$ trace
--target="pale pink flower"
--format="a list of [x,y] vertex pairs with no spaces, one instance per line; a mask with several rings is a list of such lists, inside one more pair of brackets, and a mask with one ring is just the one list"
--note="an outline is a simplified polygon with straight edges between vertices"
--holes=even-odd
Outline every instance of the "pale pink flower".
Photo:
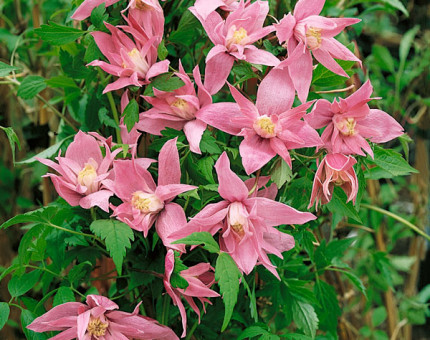
[[170,245],[171,239],[171,233],[183,227],[186,221],[185,214],[181,206],[171,201],[179,194],[197,188],[193,186],[180,184],[181,173],[178,153],[175,138],[165,143],[159,154],[158,187],[155,183],[150,173],[140,164],[140,159],[115,161],[113,167],[114,179],[105,184],[124,202],[117,207],[113,207],[113,216],[126,223],[132,228],[143,233],[146,238],[150,227],[156,222],[156,231],[166,246],[184,252],[184,245]]
[[201,82],[201,77],[198,66],[194,67],[193,74],[198,90],[197,95],[194,85],[180,63],[179,68],[179,72],[175,74],[186,84],[173,92],[164,92],[153,88],[155,97],[144,97],[145,100],[151,104],[153,108],[141,114],[139,123],[135,125],[138,129],[154,135],[161,135],[161,131],[167,127],[179,130],[183,130],[190,145],[190,151],[201,154],[199,145],[204,131],[208,125],[196,117],[200,110],[212,103],[212,98]]
[[355,204],[356,197],[358,192],[359,186],[358,180],[353,166],[358,162],[351,156],[346,156],[342,154],[327,154],[320,164],[315,175],[310,202],[308,208],[309,210],[316,201],[316,207],[317,209],[319,204],[326,204],[331,201],[334,186],[339,186],[343,189],[347,196],[347,202],[351,201]]
[[194,6],[189,9],[201,22],[210,39],[215,45],[209,52],[206,59],[205,79],[204,84],[211,94],[217,93],[225,83],[231,70],[235,60],[245,60],[251,63],[272,66],[278,66],[279,60],[270,52],[258,49],[253,43],[267,35],[274,30],[274,26],[263,27],[264,22],[269,11],[269,6],[267,1],[257,1],[248,6],[241,0],[237,9],[229,14],[226,20],[223,20],[217,12],[213,11],[204,19],[198,12]]
[[209,204],[190,221],[187,226],[173,236],[180,239],[194,232],[208,231],[213,235],[220,231],[219,241],[221,250],[230,254],[242,272],[249,274],[257,264],[262,264],[279,279],[276,269],[266,254],[274,254],[282,259],[282,252],[292,249],[295,243],[293,237],[273,227],[285,224],[302,224],[316,218],[313,214],[298,211],[293,208],[265,197],[249,197],[249,190],[247,186],[230,168],[230,163],[225,151],[220,157],[215,166],[219,183],[219,194],[224,200],[217,203]]
[[373,157],[373,151],[366,139],[376,143],[384,143],[402,135],[404,132],[403,128],[395,119],[385,112],[377,109],[370,109],[367,103],[373,99],[369,97],[373,93],[373,88],[369,80],[362,87],[350,96],[345,99],[341,98],[331,103],[324,99],[318,100],[315,105],[311,113],[304,118],[313,128],[318,129],[326,127],[321,137],[324,143],[324,148],[331,153],[356,154],[364,156],[363,150]]
[[[294,16],[290,13],[283,18],[279,24],[275,24],[278,38],[281,43],[287,42],[287,48],[289,56],[295,55],[295,61],[289,65],[289,67],[283,71],[291,78],[300,100],[303,104],[307,99],[312,78],[313,65],[311,52],[318,62],[333,72],[341,76],[350,77],[334,59],[356,61],[361,64],[360,60],[347,48],[337,41],[334,37],[343,31],[345,27],[357,23],[361,19],[349,18],[327,18],[318,15],[324,6],[325,0],[299,0],[296,5],[294,11]],[[280,63],[279,68],[282,69],[284,64]]]
[[97,206],[108,213],[109,209],[109,198],[114,194],[103,185],[103,181],[108,177],[113,160],[120,150],[111,151],[107,144],[104,144],[106,153],[106,157],[103,157],[98,141],[93,137],[80,131],[76,135],[73,142],[69,145],[66,151],[65,157],[61,157],[61,149],[57,158],[58,163],[45,159],[35,158],[40,162],[56,171],[58,175],[49,173],[45,176],[51,178],[57,192],[63,198],[72,206],[80,206],[85,209]]
[[195,11],[204,19],[206,19],[210,13],[214,11],[218,8],[221,8],[222,10],[230,12],[236,10],[239,6],[239,0],[209,0],[211,1],[205,0],[196,0],[194,7]]
[[187,314],[184,306],[181,300],[181,296],[186,300],[193,310],[198,316],[200,323],[200,311],[193,298],[197,298],[202,304],[205,312],[205,302],[212,304],[208,299],[210,297],[219,297],[218,293],[210,289],[215,281],[213,270],[209,263],[200,263],[180,272],[179,275],[189,283],[187,289],[173,288],[170,282],[171,276],[174,270],[175,260],[175,256],[173,250],[169,249],[166,255],[165,262],[165,272],[163,281],[165,289],[172,299],[175,306],[178,306],[182,321],[183,329],[182,338],[186,335]]
[[157,48],[160,41],[160,37],[148,37],[143,30],[129,26],[120,26],[123,30],[133,35],[134,41],[118,28],[107,23],[104,23],[111,33],[111,35],[103,32],[91,32],[100,50],[105,56],[108,59],[109,63],[97,60],[91,62],[87,65],[100,67],[107,72],[119,78],[115,81],[105,87],[103,93],[115,90],[131,85],[139,87],[149,83],[151,78],[168,71],[169,61],[165,60],[157,62]]
[[244,136],[244,140],[241,143],[239,149],[245,171],[249,174],[256,171],[265,165],[276,155],[280,155],[291,167],[292,163],[288,150],[299,148],[317,146],[323,144],[317,132],[301,119],[306,114],[306,110],[311,106],[312,102],[307,103],[295,108],[291,108],[292,101],[288,102],[286,97],[276,96],[276,82],[261,84],[258,91],[256,105],[247,99],[235,88],[229,85],[232,94],[239,107],[232,107],[230,103],[217,103],[207,107],[199,113],[198,118],[210,125],[230,134]]
[[70,302],[59,305],[55,307],[43,315],[35,319],[27,328],[35,332],[62,331],[59,334],[51,338],[53,340],[69,340],[73,339],[82,340],[124,340],[131,339],[154,340],[177,340],[178,338],[170,328],[159,324],[155,320],[138,315],[140,302],[132,313],[117,311],[118,305],[105,297],[96,295],[88,295],[86,299],[86,304],[75,302]]

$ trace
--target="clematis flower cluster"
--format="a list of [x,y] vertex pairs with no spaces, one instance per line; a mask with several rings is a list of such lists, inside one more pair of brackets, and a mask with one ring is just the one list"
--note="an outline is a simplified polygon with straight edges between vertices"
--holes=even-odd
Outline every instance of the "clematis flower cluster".
[[[117,91],[132,86],[139,87],[139,91],[124,89],[121,98],[121,113],[132,96],[143,107],[150,107],[139,114],[139,120],[130,131],[125,125],[125,117],[118,119],[122,142],[130,145],[129,156],[119,154],[122,149],[109,138],[105,138],[96,133],[78,132],[62,158],[61,151],[55,161],[38,159],[57,173],[48,173],[59,195],[71,205],[88,209],[97,206],[145,237],[155,231],[166,249],[164,274],[156,273],[163,281],[165,290],[179,310],[183,328],[182,337],[186,336],[187,316],[183,298],[200,319],[200,310],[196,303],[196,297],[204,307],[220,295],[211,288],[216,280],[210,263],[199,263],[186,269],[175,268],[175,257],[186,253],[185,245],[175,242],[195,232],[208,232],[218,238],[221,251],[228,253],[242,273],[250,274],[257,265],[262,265],[280,280],[277,270],[268,255],[273,254],[280,258],[295,246],[294,237],[282,226],[307,223],[317,218],[312,213],[299,211],[276,200],[278,189],[269,176],[260,175],[275,157],[284,160],[292,170],[297,149],[315,148],[317,166],[308,209],[330,202],[335,185],[345,190],[347,201],[355,203],[359,185],[354,166],[359,166],[356,156],[373,156],[372,143],[385,143],[401,135],[404,129],[386,112],[368,107],[373,89],[369,80],[347,98],[308,101],[315,61],[338,75],[349,77],[334,59],[362,62],[334,38],[347,27],[360,21],[353,18],[327,18],[319,15],[324,7],[325,0],[299,0],[293,12],[287,15],[277,24],[264,27],[269,11],[269,2],[262,0],[197,0],[189,10],[200,22],[213,46],[206,55],[204,82],[198,65],[192,65],[188,74],[178,59],[178,70],[172,74],[185,84],[171,91],[162,91],[153,86],[153,96],[140,96],[141,88],[150,84],[156,76],[168,72],[170,60],[157,61],[158,49],[163,38],[165,18],[159,0],[131,0],[122,13],[125,24],[116,26],[105,23],[108,32],[91,32],[106,60],[94,60],[88,66],[97,66],[116,78],[102,92]],[[70,302],[56,307],[34,321],[28,328],[37,332],[62,331],[52,339],[178,339],[172,330],[138,314],[138,305],[133,313],[119,312],[117,304],[104,297],[89,294],[86,304]],[[208,124],[215,137],[216,129],[241,138],[239,149],[240,157],[245,173],[251,177],[244,181],[231,170],[229,157],[224,151],[214,163],[218,181],[218,195],[209,203],[190,216],[185,213],[190,210],[188,203],[180,205],[177,196],[200,188],[180,181],[192,182],[188,179],[190,171],[182,176],[180,152],[201,154],[200,142]],[[257,89],[255,102],[246,96],[246,92],[227,81],[236,60],[268,67]],[[166,128],[183,130],[188,144],[179,144],[177,138],[164,142],[156,160],[138,157],[138,145],[142,134],[161,135]],[[98,5],[115,5],[119,0],[84,0],[71,18],[84,21]],[[254,44],[269,35],[287,48],[287,56],[279,58]],[[226,85],[235,102],[219,101],[219,97],[212,98]],[[178,274],[188,285],[187,289],[177,288],[173,279]],[[294,105],[296,94],[302,105]]]

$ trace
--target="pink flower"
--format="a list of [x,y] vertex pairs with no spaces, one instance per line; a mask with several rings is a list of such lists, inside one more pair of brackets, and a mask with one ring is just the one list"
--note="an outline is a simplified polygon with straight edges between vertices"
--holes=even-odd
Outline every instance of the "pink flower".
[[147,36],[143,30],[129,26],[120,26],[123,30],[131,34],[134,38],[135,42],[128,37],[125,33],[116,27],[109,24],[105,23],[112,35],[102,32],[91,32],[98,46],[109,62],[95,60],[88,64],[91,66],[99,66],[105,71],[119,78],[104,89],[103,93],[119,89],[130,85],[141,86],[149,83],[151,78],[168,71],[169,61],[165,60],[157,62],[157,49],[160,38]]
[[212,98],[201,82],[201,78],[198,66],[195,67],[193,71],[194,78],[198,88],[197,95],[193,84],[180,63],[179,68],[179,73],[175,74],[186,84],[173,92],[164,92],[154,88],[155,97],[143,97],[154,107],[140,115],[140,120],[136,127],[140,130],[156,135],[161,135],[161,131],[167,127],[173,128],[179,130],[183,130],[189,142],[191,151],[197,153],[201,153],[199,146],[203,133],[208,125],[196,117],[196,116],[201,109],[212,103]]
[[50,177],[59,195],[67,201],[72,206],[80,206],[85,209],[97,206],[105,211],[109,212],[109,198],[113,195],[112,191],[106,189],[102,182],[109,176],[109,171],[112,163],[115,157],[121,150],[110,151],[109,147],[105,144],[106,157],[103,157],[97,140],[91,136],[79,131],[72,142],[67,149],[65,157],[61,157],[61,149],[57,158],[58,164],[48,159],[36,158],[40,162],[56,171],[59,175],[48,173],[45,177]]
[[170,245],[170,234],[178,229],[182,228],[186,222],[185,214],[181,206],[171,202],[178,194],[197,188],[194,186],[180,184],[181,173],[178,152],[176,146],[176,138],[165,143],[159,154],[158,187],[155,183],[151,175],[140,163],[140,159],[115,161],[113,166],[114,180],[110,181],[105,184],[124,202],[117,207],[113,207],[114,212],[113,216],[129,225],[133,229],[143,232],[146,237],[151,226],[156,222],[156,229],[165,246],[184,252],[184,245]]
[[117,311],[118,305],[105,297],[96,295],[87,295],[86,304],[75,302],[70,302],[59,305],[55,307],[43,315],[35,319],[27,328],[35,332],[62,331],[51,339],[59,340],[69,340],[73,339],[84,340],[116,340],[123,339],[166,340],[174,340],[178,339],[174,332],[168,327],[158,324],[155,320],[138,315],[140,302],[132,313]]
[[403,134],[403,127],[392,117],[385,112],[377,109],[370,109],[367,103],[371,100],[370,96],[373,92],[373,88],[369,80],[362,87],[350,96],[345,99],[340,98],[331,103],[323,99],[317,101],[311,113],[306,116],[305,120],[315,129],[326,127],[321,137],[324,143],[324,147],[331,153],[356,154],[364,156],[365,154],[362,149],[373,157],[373,152],[366,138],[375,143],[383,143],[391,140]]
[[187,316],[185,308],[181,300],[181,296],[186,300],[194,311],[198,315],[200,323],[200,311],[193,299],[195,296],[202,304],[205,310],[204,302],[211,303],[207,298],[212,297],[219,297],[219,294],[212,290],[210,288],[215,281],[213,270],[209,263],[201,263],[182,271],[178,274],[188,282],[188,286],[186,289],[174,288],[170,282],[171,276],[174,270],[175,260],[175,256],[173,250],[169,249],[166,255],[165,262],[164,286],[167,292],[172,299],[174,304],[179,307],[183,326],[183,332],[181,336],[183,338],[186,334],[186,330]]
[[274,55],[267,51],[260,50],[252,44],[267,35],[275,29],[271,26],[262,28],[269,10],[269,6],[267,1],[257,1],[248,6],[241,0],[237,9],[230,14],[225,21],[217,12],[212,11],[205,20],[194,6],[189,9],[201,22],[210,39],[215,45],[209,52],[206,59],[205,79],[204,84],[211,94],[217,93],[225,83],[235,60],[245,60],[251,63],[272,66],[278,65],[279,61]]
[[[349,50],[333,37],[337,35],[347,26],[357,23],[361,19],[349,18],[327,18],[318,15],[324,6],[325,0],[299,0],[296,5],[294,11],[294,16],[290,13],[283,18],[279,24],[275,24],[278,38],[281,43],[286,42],[289,56],[295,55],[295,62],[291,64],[287,71],[291,79],[298,94],[300,100],[303,104],[307,99],[312,77],[313,66],[311,52],[316,59],[325,67],[335,73],[342,76],[349,77],[334,58],[344,60],[356,61],[361,64],[360,60]],[[283,68],[282,63],[279,68]]]
[[209,14],[214,11],[218,8],[220,8],[225,11],[233,11],[237,9],[239,5],[239,4],[238,0],[209,0],[211,1],[205,0],[196,0],[194,7],[195,10],[205,21]]
[[334,186],[340,186],[345,192],[348,198],[347,202],[351,201],[355,204],[356,197],[358,192],[359,186],[358,180],[353,166],[358,162],[353,157],[340,154],[328,154],[320,164],[315,175],[310,202],[308,208],[309,210],[316,201],[316,207],[317,209],[319,204],[326,204],[331,201]]
[[260,85],[257,95],[257,101],[255,105],[247,99],[235,88],[229,85],[232,94],[237,103],[240,110],[236,108],[232,110],[231,103],[224,107],[225,103],[214,104],[201,111],[198,117],[205,122],[229,134],[244,136],[244,139],[240,145],[239,149],[244,167],[247,174],[254,172],[262,167],[278,154],[291,166],[291,159],[288,150],[298,148],[317,146],[323,144],[317,132],[301,119],[306,114],[306,110],[311,106],[312,102],[307,103],[291,110],[292,101],[287,102],[288,98],[276,95],[277,89],[277,83],[266,83]]
[[257,264],[262,264],[279,279],[276,269],[266,254],[274,254],[282,259],[282,252],[292,249],[295,243],[293,237],[274,228],[283,224],[302,224],[316,218],[313,214],[298,211],[293,208],[265,197],[249,197],[249,189],[238,176],[230,170],[230,163],[225,151],[220,157],[215,166],[219,183],[219,194],[224,200],[220,202],[208,205],[192,219],[184,229],[174,235],[179,239],[195,232],[208,231],[213,235],[220,230],[220,249],[230,254],[238,266],[245,274],[249,274]]

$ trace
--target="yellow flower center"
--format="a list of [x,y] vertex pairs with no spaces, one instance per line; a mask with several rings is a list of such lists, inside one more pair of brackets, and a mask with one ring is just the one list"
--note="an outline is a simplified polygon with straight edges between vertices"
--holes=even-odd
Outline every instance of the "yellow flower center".
[[150,6],[145,3],[141,0],[135,0],[135,5],[137,9],[142,10],[153,10],[153,7]]
[[138,191],[134,193],[133,193],[131,202],[133,207],[138,210],[146,214],[151,213],[155,213],[161,210],[164,206],[164,202],[161,201],[156,195],[142,192],[143,191]]
[[142,56],[140,52],[137,48],[133,48],[130,52],[127,53],[132,63],[130,66],[130,60],[123,61],[122,65],[123,69],[128,67],[133,69],[139,73],[140,73],[140,76],[145,76],[148,70],[149,70],[149,66],[144,56]]
[[97,172],[94,166],[86,162],[85,166],[78,174],[77,180],[80,185],[85,186],[89,189],[89,193],[91,193],[97,190],[95,180],[97,177]]
[[231,228],[241,237],[243,237],[245,233],[244,230],[243,225],[239,223],[237,223],[232,225],[231,224]]
[[275,124],[270,117],[264,115],[260,117],[255,121],[254,126],[255,131],[262,137],[265,138],[271,138],[276,136],[275,128],[276,126]]
[[240,44],[247,43],[248,37],[247,31],[242,27],[238,30],[235,30],[231,41],[232,44]]
[[344,119],[342,123],[340,124],[339,129],[342,134],[346,136],[352,136],[355,134],[355,130],[356,122],[354,118],[346,118],[348,119]]
[[173,106],[181,110],[186,109],[188,106],[188,104],[186,100],[179,98],[177,99],[170,105]]
[[306,39],[308,47],[312,50],[320,48],[322,39],[321,36],[322,29],[313,27],[311,27],[307,29],[306,34]]
[[87,330],[91,336],[97,337],[104,336],[109,325],[108,322],[103,322],[98,318],[93,318],[95,319],[91,319],[89,323],[88,322]]

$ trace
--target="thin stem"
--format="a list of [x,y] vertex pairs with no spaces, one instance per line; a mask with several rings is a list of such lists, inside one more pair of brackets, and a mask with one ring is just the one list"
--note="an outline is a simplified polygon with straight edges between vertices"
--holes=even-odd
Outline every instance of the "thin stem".
[[361,206],[362,208],[366,208],[380,213],[388,216],[402,223],[419,234],[425,238],[430,241],[430,236],[416,226],[405,219],[395,214],[381,208],[374,206],[362,203]]
[[62,277],[61,275],[54,272],[48,269],[43,267],[39,267],[31,265],[25,265],[25,267],[35,269],[44,271],[54,276],[58,277]]
[[95,239],[101,243],[103,243],[101,239],[100,239],[96,236],[95,235],[78,232],[73,230],[67,229],[63,227],[58,226],[51,223],[46,223],[46,225],[50,226],[57,229],[67,232],[77,235],[78,235]]
[[168,320],[169,310],[170,305],[169,302],[170,296],[166,294],[164,298],[163,305],[162,317],[161,324],[166,325],[167,325]]
[[341,89],[337,89],[325,91],[317,91],[314,93],[320,94],[324,94],[337,93],[346,92],[351,90],[355,88],[355,84],[353,84],[345,88]]
[[35,96],[40,100],[47,106],[57,115],[65,121],[68,125],[72,127],[75,132],[78,132],[78,128],[76,128],[73,124],[64,114],[59,111],[51,104],[44,98],[40,95],[39,94]]
[[198,325],[198,319],[197,319],[188,333],[186,339],[184,340],[190,340],[193,335],[193,334],[196,329]]
[[261,172],[261,168],[260,170],[258,170],[256,175],[255,182],[255,183],[249,192],[249,195],[252,195],[257,189],[258,191],[258,183]]

